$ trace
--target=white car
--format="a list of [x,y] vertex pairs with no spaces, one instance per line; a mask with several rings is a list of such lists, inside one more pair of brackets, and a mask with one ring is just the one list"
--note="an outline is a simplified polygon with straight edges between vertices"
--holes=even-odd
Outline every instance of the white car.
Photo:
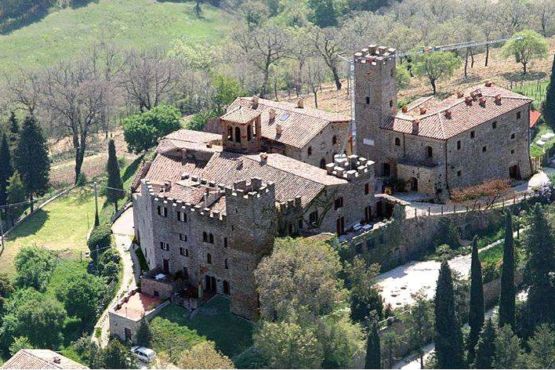
[[139,346],[135,346],[131,348],[132,353],[142,362],[146,363],[150,363],[152,361],[156,358],[156,354],[154,350],[145,347]]

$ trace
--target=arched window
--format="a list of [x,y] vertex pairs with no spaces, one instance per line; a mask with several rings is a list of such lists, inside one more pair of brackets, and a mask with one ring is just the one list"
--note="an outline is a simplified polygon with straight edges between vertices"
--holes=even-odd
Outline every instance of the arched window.
[[308,147],[307,152],[308,156],[311,156],[312,154],[312,147]]
[[207,256],[207,262],[208,264],[212,264],[212,257],[210,253],[208,253]]
[[247,141],[251,141],[252,137],[252,127],[253,126],[249,125],[247,127]]
[[322,158],[320,162],[320,168],[325,169],[326,165],[326,161],[325,158]]
[[230,126],[229,125],[227,132],[228,130],[227,135],[227,140],[228,140],[232,141],[233,139],[233,128]]
[[208,234],[205,232],[203,232],[203,242],[208,242]]
[[427,146],[426,149],[427,158],[432,158],[433,156],[433,150],[431,146]]
[[401,144],[401,142],[400,138],[395,138],[395,144],[396,146],[400,146]]
[[332,138],[332,144],[335,145],[337,144],[337,136],[334,135]]
[[209,243],[213,244],[214,242],[214,237],[212,233],[210,233],[209,236]]
[[238,143],[242,142],[241,141],[241,132],[239,127],[235,127],[235,141]]
[[225,259],[224,262],[225,269],[229,269],[228,264],[228,259]]

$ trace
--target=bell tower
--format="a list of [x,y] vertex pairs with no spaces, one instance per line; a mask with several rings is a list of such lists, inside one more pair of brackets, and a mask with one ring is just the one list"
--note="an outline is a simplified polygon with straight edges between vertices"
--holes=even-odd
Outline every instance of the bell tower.
[[225,149],[231,151],[248,154],[257,153],[260,151],[261,143],[261,110],[259,110],[257,97],[253,97],[250,106],[239,106],[220,117],[220,122],[222,126],[222,141]]
[[380,125],[384,122],[393,118],[397,110],[396,61],[396,50],[380,46],[372,45],[354,54],[354,96],[355,102],[354,106],[356,125],[356,148],[357,154],[378,163],[385,154],[381,148],[385,145],[383,136],[380,130]]

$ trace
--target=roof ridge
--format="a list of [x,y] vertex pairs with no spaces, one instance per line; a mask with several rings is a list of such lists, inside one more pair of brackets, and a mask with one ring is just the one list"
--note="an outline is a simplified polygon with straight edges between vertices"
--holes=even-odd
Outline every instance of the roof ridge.
[[[334,112],[330,112],[317,108],[313,108],[309,107],[305,108],[297,108],[297,111],[293,106],[293,111],[301,115],[308,116],[315,118],[320,118],[332,122],[341,122],[345,120],[332,120],[324,118],[314,114],[309,114],[309,111],[317,111],[322,112],[326,114],[332,115],[336,115],[340,118],[345,118],[346,122],[350,120],[350,118],[341,116],[343,115]],[[269,107],[273,108],[277,105],[285,103],[286,104],[294,105],[294,103],[283,101],[285,102],[278,102],[267,99],[260,98],[258,105],[265,105]],[[238,98],[240,99],[248,101],[251,99],[247,97],[242,97]],[[269,102],[272,104],[266,104],[263,102]]]
[[[295,173],[290,172],[271,164],[267,162],[266,161],[265,165],[273,168],[283,173],[285,173],[304,178],[305,179],[315,184],[322,185],[326,185],[319,182],[318,182],[309,177],[305,177],[305,175],[299,175]],[[248,155],[242,156],[256,163],[260,163],[260,162],[250,156],[255,156],[256,154],[254,155]],[[281,155],[284,157],[304,164],[306,164],[305,163],[286,156]],[[276,153],[268,153],[268,155],[276,154],[280,155],[282,154]]]

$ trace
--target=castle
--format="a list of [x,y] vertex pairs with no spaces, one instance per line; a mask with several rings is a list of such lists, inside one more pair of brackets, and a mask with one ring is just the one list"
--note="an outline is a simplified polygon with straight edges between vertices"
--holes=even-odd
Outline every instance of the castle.
[[376,175],[386,181],[394,179],[401,183],[407,191],[414,191],[431,194],[444,198],[454,189],[474,185],[493,179],[522,179],[530,177],[532,173],[529,151],[530,145],[529,125],[530,119],[531,99],[494,85],[489,81],[456,94],[442,101],[429,97],[419,99],[397,111],[396,64],[396,50],[383,47],[371,46],[354,54],[356,139],[356,152],[376,162]]
[[[248,318],[256,317],[258,302],[253,273],[262,257],[271,253],[275,236],[282,236],[331,232],[342,235],[355,225],[369,222],[376,215],[373,162],[357,156],[343,154],[348,138],[348,119],[304,107],[301,102],[296,104],[270,102],[256,98],[239,98],[220,119],[221,134],[182,130],[172,133],[160,141],[155,159],[144,168],[134,185],[133,205],[136,237],[149,267],[154,273],[142,280],[141,291],[165,298],[179,291],[192,291],[195,296],[208,295],[216,293],[229,295],[232,313]],[[160,273],[170,276],[181,276],[182,282],[150,278]],[[198,295],[191,287],[200,289]]]

